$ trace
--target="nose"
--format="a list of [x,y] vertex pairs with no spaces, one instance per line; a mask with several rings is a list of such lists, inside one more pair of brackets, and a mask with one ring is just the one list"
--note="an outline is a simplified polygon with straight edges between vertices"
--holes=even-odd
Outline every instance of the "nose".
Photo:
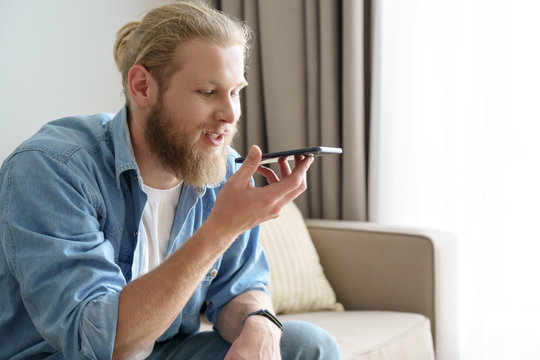
[[217,120],[229,123],[230,124],[235,123],[239,119],[241,110],[240,109],[240,103],[238,98],[231,95],[226,95],[228,96],[224,96],[220,103],[215,115]]

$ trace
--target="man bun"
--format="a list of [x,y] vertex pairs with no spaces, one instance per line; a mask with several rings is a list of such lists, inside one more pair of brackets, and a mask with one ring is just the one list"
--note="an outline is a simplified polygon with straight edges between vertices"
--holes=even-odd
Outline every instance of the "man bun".
[[131,38],[133,33],[136,29],[140,22],[136,21],[127,23],[123,26],[117,31],[115,44],[114,45],[114,60],[119,70],[122,74],[126,65],[126,61],[128,54],[128,43]]

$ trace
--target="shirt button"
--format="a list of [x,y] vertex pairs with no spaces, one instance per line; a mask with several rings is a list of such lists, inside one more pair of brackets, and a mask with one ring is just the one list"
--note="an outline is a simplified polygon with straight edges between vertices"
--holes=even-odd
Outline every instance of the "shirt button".
[[212,269],[210,273],[211,278],[212,277],[215,277],[216,276],[218,272],[217,269]]

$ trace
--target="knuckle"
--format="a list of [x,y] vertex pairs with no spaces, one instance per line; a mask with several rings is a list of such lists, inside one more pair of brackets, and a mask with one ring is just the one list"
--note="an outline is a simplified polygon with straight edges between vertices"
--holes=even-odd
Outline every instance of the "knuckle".
[[270,213],[271,219],[275,219],[279,217],[281,214],[281,210],[283,210],[279,207],[275,209],[272,209],[274,210]]
[[295,186],[293,187],[298,188],[302,188],[302,187],[304,184],[305,183],[303,178],[299,177],[296,179],[295,180],[294,184]]

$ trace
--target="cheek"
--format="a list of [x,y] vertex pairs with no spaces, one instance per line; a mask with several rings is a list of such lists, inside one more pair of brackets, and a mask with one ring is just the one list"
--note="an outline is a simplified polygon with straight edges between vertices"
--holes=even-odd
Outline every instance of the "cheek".
[[188,120],[193,124],[197,124],[202,123],[208,120],[211,116],[215,110],[214,106],[210,102],[199,99],[194,99],[191,101],[183,103],[183,107],[178,107],[179,111],[182,111],[183,118]]

